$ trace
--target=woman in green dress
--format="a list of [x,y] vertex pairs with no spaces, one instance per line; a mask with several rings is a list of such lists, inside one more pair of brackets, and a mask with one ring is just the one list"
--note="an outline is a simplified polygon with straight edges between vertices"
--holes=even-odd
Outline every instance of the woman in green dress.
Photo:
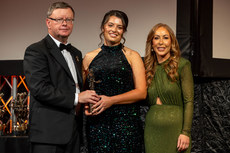
[[193,105],[194,91],[193,78],[191,70],[191,65],[189,61],[181,57],[180,56],[180,49],[174,33],[168,25],[160,23],[151,28],[147,38],[146,45],[145,65],[148,89],[148,98],[147,98],[150,108],[146,115],[145,126],[145,149],[146,153],[162,153],[191,152],[191,129],[193,113]]

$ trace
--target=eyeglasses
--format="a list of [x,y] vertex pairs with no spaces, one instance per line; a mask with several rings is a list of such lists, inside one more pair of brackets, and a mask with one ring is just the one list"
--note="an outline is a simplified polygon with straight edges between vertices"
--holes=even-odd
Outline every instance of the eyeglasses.
[[56,19],[48,17],[48,19],[50,19],[57,22],[58,24],[62,24],[64,21],[68,24],[73,24],[74,19],[68,19],[70,18],[65,19],[61,18],[60,19]]

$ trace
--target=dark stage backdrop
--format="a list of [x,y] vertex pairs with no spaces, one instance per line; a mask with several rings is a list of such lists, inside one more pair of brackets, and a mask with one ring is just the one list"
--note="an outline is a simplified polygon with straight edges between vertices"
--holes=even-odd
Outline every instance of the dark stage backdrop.
[[[213,23],[213,0],[177,0],[177,36],[183,56],[191,61],[194,76],[195,84],[194,115],[192,129],[192,153],[230,153],[230,120],[229,122],[230,114],[230,73],[229,69],[230,63],[230,59],[218,59],[212,57],[213,51],[212,41],[213,39],[212,31]],[[226,2],[225,0],[217,2]]]
[[[219,0],[177,0],[177,38],[179,42],[182,51],[182,55],[190,59],[192,63],[193,72],[195,76],[203,77],[220,78],[230,78],[230,73],[229,69],[230,65],[230,54],[228,44],[230,40],[229,37],[224,37],[229,33],[229,28],[226,20],[230,22],[229,17],[229,7],[222,9],[218,7],[226,5],[229,6],[230,2],[227,0],[217,1]],[[223,29],[216,29],[217,26],[221,27]],[[215,40],[213,37],[215,32]],[[223,34],[218,34],[223,31]],[[215,7],[215,13],[213,11]],[[218,18],[221,14],[222,16]],[[220,53],[223,51],[225,53]],[[216,7],[214,5],[215,3]],[[215,45],[215,47],[212,46]]]
[[195,88],[194,111],[194,116],[192,128],[192,153],[230,153],[230,119],[229,121],[230,115],[230,80],[226,79],[213,79],[195,78]]
[[0,75],[4,76],[19,75],[24,75],[23,70],[23,60],[0,60]]

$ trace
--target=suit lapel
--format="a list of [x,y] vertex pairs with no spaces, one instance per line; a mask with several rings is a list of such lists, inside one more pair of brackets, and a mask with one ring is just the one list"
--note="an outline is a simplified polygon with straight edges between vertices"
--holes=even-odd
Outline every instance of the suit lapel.
[[81,85],[82,81],[81,66],[80,68],[81,64],[80,62],[81,62],[79,58],[80,58],[80,57],[72,53],[74,52],[71,50],[70,53],[72,57],[76,70],[78,80],[78,84]]
[[69,77],[73,79],[72,75],[66,61],[65,60],[61,52],[55,43],[49,35],[45,38],[47,42],[47,46],[50,50],[50,52],[53,56],[63,68],[67,73],[69,76]]

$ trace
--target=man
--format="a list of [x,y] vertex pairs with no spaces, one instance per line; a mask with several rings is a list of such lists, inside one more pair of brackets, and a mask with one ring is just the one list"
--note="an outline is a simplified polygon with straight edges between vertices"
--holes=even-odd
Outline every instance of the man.
[[46,24],[48,28],[48,35],[42,40],[29,46],[25,52],[24,61],[23,65],[27,83],[31,94],[30,109],[30,117],[29,124],[30,126],[29,139],[31,143],[31,152],[36,153],[78,153],[80,149],[79,134],[81,120],[79,116],[79,109],[74,108],[79,108],[81,103],[91,103],[93,104],[99,100],[99,98],[94,91],[90,90],[79,92],[82,88],[82,77],[81,73],[82,59],[82,55],[79,50],[69,44],[67,47],[62,44],[68,44],[67,40],[72,31],[73,27],[74,16],[75,16],[73,8],[68,4],[64,2],[57,2],[52,4],[48,10],[47,15]]

